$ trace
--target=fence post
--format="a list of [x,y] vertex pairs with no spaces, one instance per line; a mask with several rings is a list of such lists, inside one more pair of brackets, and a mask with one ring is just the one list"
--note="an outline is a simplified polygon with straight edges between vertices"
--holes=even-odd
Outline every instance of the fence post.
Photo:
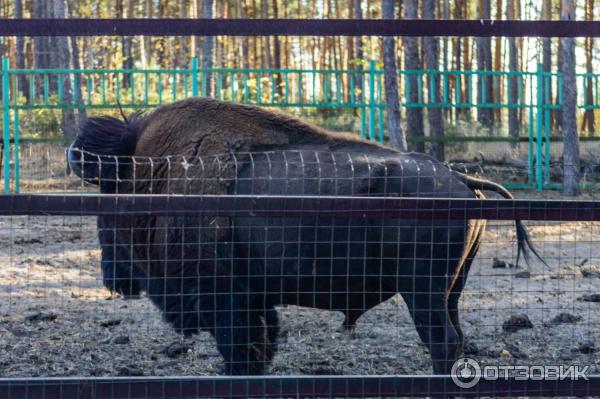
[[9,77],[9,58],[2,58],[2,86],[3,108],[3,158],[4,192],[6,193],[10,193],[10,176],[11,172],[10,165],[10,109],[9,104],[10,100],[9,91],[10,84]]
[[206,80],[207,76],[207,71],[204,69],[203,68],[200,74],[201,74],[201,95],[202,97],[206,97],[207,89],[207,84]]
[[544,115],[543,110],[543,73],[542,64],[538,64],[536,76],[537,78],[537,102],[536,106],[537,110],[536,123],[536,163],[535,168],[536,184],[536,188],[539,192],[543,190],[544,181],[543,179],[542,148]]
[[192,70],[192,94],[193,98],[198,96],[198,58],[193,56],[192,61],[192,66],[191,64]]
[[[19,152],[20,148],[19,137],[19,111],[16,106],[13,112],[14,117],[13,128],[13,138],[14,142],[13,147],[14,174],[14,192],[19,194],[20,188],[20,169]],[[15,89],[15,96],[17,95],[18,91]],[[17,82],[15,79],[15,83]]]
[[375,91],[376,89],[375,79],[376,69],[376,60],[370,60],[369,65],[369,140],[375,140],[376,116]]
[[551,74],[547,73],[543,75],[544,84],[543,97],[544,129],[543,135],[545,146],[544,171],[544,181],[547,183],[551,183],[550,174],[551,149],[550,130],[550,109],[551,101],[548,95],[551,82]]

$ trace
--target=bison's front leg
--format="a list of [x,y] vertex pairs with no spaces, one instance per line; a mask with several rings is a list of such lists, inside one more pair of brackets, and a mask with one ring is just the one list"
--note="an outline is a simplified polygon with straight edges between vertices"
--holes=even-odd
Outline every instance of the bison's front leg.
[[218,349],[225,361],[225,372],[230,375],[250,375],[263,374],[273,358],[275,351],[275,341],[278,330],[278,321],[277,314],[274,308],[261,309],[246,306],[247,302],[246,294],[228,294],[226,298],[222,298],[218,307],[215,323],[214,335],[217,342]]
[[117,248],[113,250],[113,248],[107,248],[102,250],[102,260],[101,264],[103,285],[111,291],[122,295],[128,299],[134,299],[140,297],[142,288],[128,261],[122,261],[122,256],[121,251]]
[[116,236],[119,228],[116,221],[109,216],[99,216],[97,224],[98,226],[98,237],[102,252],[102,258],[101,262],[102,276],[104,286],[112,292],[118,293],[122,295],[126,298],[135,298],[139,297],[143,288],[140,282],[142,276],[134,267],[131,260],[131,255],[127,246],[120,245],[123,237]]

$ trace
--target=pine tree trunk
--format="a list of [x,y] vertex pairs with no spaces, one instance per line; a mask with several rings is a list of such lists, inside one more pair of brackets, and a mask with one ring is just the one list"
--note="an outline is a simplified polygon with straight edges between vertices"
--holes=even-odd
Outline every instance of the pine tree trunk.
[[[81,69],[79,47],[77,41],[77,37],[71,37],[71,46],[73,65],[73,69]],[[82,88],[84,83],[81,74],[77,74],[74,78],[77,82],[77,89],[75,95],[77,104],[84,104],[83,93]],[[78,119],[78,125],[81,126],[86,122],[87,116],[86,109],[83,107],[78,109],[77,115]]]
[[[56,38],[57,50],[56,48],[58,65],[59,69],[69,69],[71,56],[69,45],[69,37],[62,36]],[[77,134],[77,123],[75,117],[75,113],[73,108],[64,108],[62,111],[62,127],[64,136],[68,138],[74,138]],[[62,104],[69,106],[74,105],[71,78],[71,74],[61,74],[57,83],[62,86]],[[62,19],[66,18],[67,14],[65,8],[66,7],[65,0],[54,0],[54,14],[55,18]]]
[[[59,65],[62,63],[60,59],[59,52],[59,38],[54,36],[46,37],[46,51],[48,63],[48,68],[59,68]],[[47,18],[57,18],[55,14],[55,0],[48,0],[45,4]],[[50,90],[54,93],[56,93],[58,89],[58,76],[54,74],[49,75],[50,86]]]
[[[488,37],[479,37],[477,40],[477,61],[478,71],[492,71],[491,48],[491,39]],[[479,105],[488,105],[493,102],[492,93],[493,80],[491,75],[483,76],[479,74],[477,81],[477,96]],[[478,120],[484,127],[491,128],[493,121],[493,116],[492,109],[488,107],[479,107],[477,110]],[[482,19],[490,19],[491,13],[490,0],[479,0],[478,9],[479,7],[479,17]]]
[[[429,124],[429,135],[431,139],[439,139],[444,137],[444,125],[442,115],[440,85],[440,76],[433,73],[427,73],[427,82],[429,105],[427,112]],[[423,39],[425,49],[426,67],[428,71],[439,71],[439,43],[436,37],[429,36]],[[436,15],[436,0],[423,0],[423,19],[435,19]],[[431,141],[431,155],[440,161],[444,161],[444,146],[442,141]]]
[[[384,36],[383,39],[384,80],[387,109],[388,132],[392,145],[402,151],[406,151],[405,139],[402,131],[398,89],[398,73],[396,59],[396,42],[394,36]],[[382,17],[385,19],[395,19],[394,0],[382,0],[381,6],[382,8]]]
[[[132,46],[132,36],[126,36],[128,37],[122,36],[122,53],[123,65],[122,63],[124,69],[133,69]],[[124,5],[121,0],[119,2],[121,7],[120,14],[119,18],[133,18],[133,5],[132,0],[124,0],[125,4]],[[125,88],[130,88],[130,74],[124,74],[123,76],[122,87]]]
[[[46,58],[46,41],[47,37],[39,36],[34,36],[33,40],[34,44],[34,50],[35,68],[39,69],[47,67]],[[33,18],[45,18],[46,16],[43,0],[33,0]],[[43,84],[41,76],[37,76],[36,87],[42,87],[41,85]],[[42,95],[44,94],[40,91],[39,91],[35,94]]]
[[[562,120],[563,111],[559,101],[559,91],[557,87],[557,91],[555,97],[555,104],[559,106],[559,108],[555,110],[555,123],[561,130],[563,125]],[[558,49],[556,57],[557,59],[556,65],[559,70],[562,70],[562,52],[563,41],[559,39],[558,44]]]
[[[407,107],[406,112],[406,127],[408,142],[408,149],[412,151],[421,152],[425,151],[424,141],[421,141],[424,137],[423,116],[423,112],[422,108]],[[404,66],[406,70],[415,71],[421,70],[421,63],[419,53],[418,39],[414,37],[404,37],[403,41],[404,55]],[[411,104],[415,104],[419,103],[419,91],[418,82],[422,77],[415,73],[411,73],[406,79],[409,86],[408,91],[405,95],[407,103]],[[404,19],[418,19],[418,0],[404,0]],[[411,140],[414,136],[415,140]]]
[[[518,147],[519,143],[518,140],[520,133],[520,127],[518,115],[518,108],[509,108],[508,113],[508,124],[509,136],[516,140],[512,144],[513,147]],[[516,75],[510,75],[508,85],[508,103],[512,105],[517,105],[520,101],[519,97],[518,80]],[[513,73],[517,71],[517,52],[516,37],[509,37],[508,40],[509,64],[509,71]],[[514,4],[509,1],[507,5],[507,19],[511,20],[515,19]]]
[[[158,56],[157,63],[160,68],[166,68],[167,57],[168,53],[167,44],[168,37],[160,36],[157,40],[157,44]],[[168,4],[168,2],[163,1],[158,3],[158,15],[162,18],[167,18],[167,12],[166,8]]]
[[[543,72],[551,72],[552,70],[551,38],[542,38],[542,68]],[[552,91],[552,82],[549,82],[549,84],[542,87],[544,104],[547,105],[551,105],[553,100]],[[551,0],[544,0],[542,8],[542,19],[547,20],[552,20],[551,6],[552,7]],[[552,110],[551,113],[555,113]],[[555,118],[552,117],[551,120]]]
[[[191,42],[190,37],[186,36],[178,37],[177,44],[178,42],[176,61],[174,68],[184,68],[189,67],[189,56],[191,53],[189,50]],[[186,19],[188,16],[188,0],[179,0],[179,18]],[[125,0],[130,4],[131,4],[133,0]]]
[[[213,66],[213,62],[214,44],[215,40],[214,36],[208,36],[204,38],[204,45],[202,53],[202,69],[211,69]],[[203,84],[205,88],[205,95],[208,97],[212,94],[212,77],[210,72],[204,71],[204,80]],[[213,0],[203,0],[203,18],[213,18]]]
[[[246,69],[250,68],[249,43],[249,36],[244,36],[241,41],[241,45],[242,67]],[[239,13],[241,18],[248,18],[248,11],[245,1],[240,7]]]
[[[280,42],[279,38],[275,37],[273,38],[274,50],[273,55],[274,61],[274,65],[273,65],[275,69],[280,70],[281,68],[281,53]],[[275,92],[280,95],[282,94],[282,78],[281,73],[277,73],[275,80]],[[278,9],[278,3],[277,5],[278,0],[272,0],[273,18],[279,18]]]
[[[25,69],[24,39],[21,35],[16,38],[16,67],[19,69]],[[18,91],[28,99],[29,99],[29,93],[28,88],[27,79],[25,75],[17,75],[18,82],[17,83]],[[14,15],[17,19],[23,18],[23,5],[22,0],[14,0]]]
[[[456,37],[454,40],[455,45],[453,53],[454,57],[454,64],[453,69],[459,72],[462,68],[461,62],[463,55],[463,48],[467,49],[468,45],[466,45],[461,37]],[[454,79],[454,87],[455,95],[458,95],[461,104],[465,101],[463,97],[463,92],[466,82],[462,74],[457,74]],[[453,18],[458,20],[464,18],[462,11],[463,11],[463,4],[465,0],[456,0],[454,5]],[[465,108],[455,108],[455,119],[458,119],[460,115],[464,113]],[[457,93],[456,92],[459,88],[459,82],[461,92]]]
[[[575,43],[573,38],[561,38],[561,70],[563,78],[563,86],[562,127],[564,140],[563,157],[563,167],[564,171],[563,182],[563,194],[573,196],[579,194],[579,141],[577,127],[577,92],[575,70]],[[561,20],[575,20],[575,0],[562,0]]]
[[[442,69],[444,72],[448,71],[449,67],[448,55],[449,51],[449,45],[450,41],[448,37],[444,36],[442,39]],[[441,9],[441,18],[446,20],[450,18],[449,9],[449,0],[442,0]],[[451,117],[452,108],[442,108],[443,116],[444,120],[448,120],[449,117]],[[449,81],[447,74],[446,77]]]
[[[267,68],[272,69],[271,48],[271,36],[262,36],[263,50],[263,68]],[[267,19],[269,18],[269,11],[268,0],[261,0],[261,17]]]
[[[503,77],[495,76],[491,78],[493,83],[491,89],[493,101],[495,103],[502,103],[503,83]],[[502,59],[501,42],[505,38],[494,38],[493,71],[502,71]],[[503,8],[503,0],[496,0],[496,19],[501,21],[503,14],[502,15]],[[501,120],[501,108],[493,108],[492,115],[493,120]],[[508,6],[510,6],[510,1],[508,1]]]
[[[581,129],[582,133],[585,131],[593,135],[595,131],[595,122],[594,109],[585,109],[583,117]],[[586,73],[591,74],[593,73],[593,68],[592,64],[593,56],[593,39],[590,37],[586,37],[584,42],[586,61]],[[585,97],[585,106],[593,106],[594,102],[594,81],[593,77],[589,76],[586,78]],[[594,0],[585,0],[585,19],[589,21],[593,20]]]
[[[355,91],[356,95],[355,98],[357,103],[361,103],[363,97],[364,77],[362,72],[363,68],[362,62],[363,60],[363,50],[362,37],[357,35],[354,39],[354,58],[353,69],[359,71],[355,76]],[[354,0],[354,19],[362,19],[362,0]]]
[[[150,36],[144,36],[142,40],[143,40],[144,50],[144,58],[145,66],[148,67],[152,64],[152,48],[153,44],[152,40]],[[152,18],[154,13],[153,10],[153,0],[145,0],[144,7],[145,5],[145,14],[148,18]],[[202,0],[195,0],[199,2]]]

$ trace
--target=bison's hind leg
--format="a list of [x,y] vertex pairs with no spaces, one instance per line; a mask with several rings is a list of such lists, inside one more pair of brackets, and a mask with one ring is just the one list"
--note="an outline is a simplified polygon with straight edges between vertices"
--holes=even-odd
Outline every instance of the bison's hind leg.
[[225,361],[225,372],[230,375],[252,375],[263,374],[271,362],[276,350],[276,340],[279,329],[279,325],[276,310],[272,307],[265,309],[251,309],[235,306],[241,304],[234,299],[235,295],[230,295],[231,301],[227,310],[218,311],[214,333],[218,349]]
[[458,269],[456,281],[452,287],[448,300],[448,310],[451,321],[459,336],[461,346],[460,350],[461,352],[464,344],[464,334],[461,327],[460,322],[458,306],[460,297],[465,287],[472,263],[477,253],[485,230],[486,222],[481,220],[473,222],[469,229],[465,250],[466,257],[459,262],[463,263],[458,265]]
[[460,338],[451,321],[448,311],[446,296],[444,292],[433,292],[429,293],[422,292],[418,293],[403,293],[403,296],[415,324],[416,329],[422,342],[429,348],[430,354],[432,360],[434,373],[439,374],[449,374],[453,363],[457,358],[461,345]]

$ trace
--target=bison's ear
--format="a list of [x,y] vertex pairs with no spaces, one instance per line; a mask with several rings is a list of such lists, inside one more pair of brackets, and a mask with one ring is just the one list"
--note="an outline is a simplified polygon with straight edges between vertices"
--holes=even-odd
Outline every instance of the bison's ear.
[[101,185],[103,192],[112,192],[116,182],[123,178],[131,161],[131,157],[134,153],[139,132],[138,123],[134,124],[111,117],[104,116],[100,117],[89,118],[82,127],[79,135],[69,148],[68,155],[69,164],[74,173],[87,182]]

